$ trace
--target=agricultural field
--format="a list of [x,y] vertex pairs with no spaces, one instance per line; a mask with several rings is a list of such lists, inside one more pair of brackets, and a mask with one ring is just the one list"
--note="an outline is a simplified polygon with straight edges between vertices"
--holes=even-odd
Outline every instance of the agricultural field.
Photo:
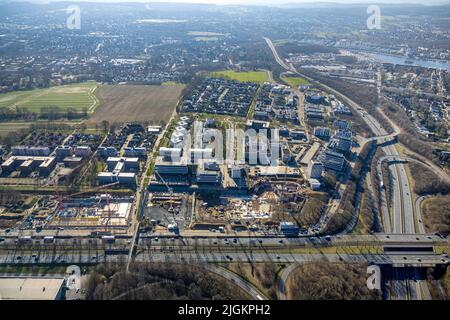
[[309,84],[308,80],[305,79],[300,77],[281,77],[282,80],[287,83],[292,87],[298,87],[302,85],[307,85]]
[[244,72],[238,72],[231,70],[225,70],[227,71],[222,71],[214,72],[210,73],[210,76],[216,78],[221,78],[235,80],[242,82],[248,82],[263,83],[267,81],[268,81],[268,75],[266,71]]
[[168,122],[180,98],[184,85],[166,85],[162,86],[142,85],[106,85],[99,88],[97,96],[100,101],[100,105],[87,122],[89,124],[98,124],[105,120],[111,123],[115,123],[139,121],[139,122],[148,121],[163,121]]
[[20,130],[21,129],[27,129],[31,126],[31,122],[9,122],[3,123],[3,121],[0,125],[0,138],[5,137],[11,132],[16,132]]
[[95,95],[95,92],[98,87],[98,83],[94,82],[85,82],[83,83],[58,86],[42,89],[36,89],[28,91],[23,91],[0,94],[0,108],[5,108],[17,106],[24,107],[33,112],[39,113],[43,107],[58,107],[62,109],[67,109],[72,108],[80,111],[86,109],[91,113],[94,111],[98,104],[98,100]]
[[1,122],[0,125],[0,138],[6,137],[9,133],[13,132],[17,133],[19,130],[24,129],[29,129],[33,124],[36,125],[40,125],[44,126],[49,125],[65,125],[63,124],[72,125],[76,125],[81,123],[81,121],[76,120],[74,121],[36,121],[32,122],[26,121],[21,121]]

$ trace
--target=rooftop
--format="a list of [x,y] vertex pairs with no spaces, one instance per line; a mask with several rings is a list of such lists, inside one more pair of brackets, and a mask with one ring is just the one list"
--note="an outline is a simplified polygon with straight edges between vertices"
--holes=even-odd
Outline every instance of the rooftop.
[[0,277],[0,300],[55,300],[58,296],[58,294],[64,284],[64,278],[42,278],[12,277]]

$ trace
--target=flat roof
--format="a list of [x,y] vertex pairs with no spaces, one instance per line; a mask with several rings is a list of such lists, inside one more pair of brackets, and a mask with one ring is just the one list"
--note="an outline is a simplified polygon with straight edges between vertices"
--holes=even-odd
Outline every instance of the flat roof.
[[108,157],[107,160],[107,162],[116,162],[120,161],[133,162],[138,162],[139,160],[139,158],[135,157]]
[[40,278],[18,277],[0,277],[0,300],[55,300],[64,283],[64,278]]
[[155,166],[187,166],[187,160],[185,157],[181,157],[180,160],[181,161],[167,161],[161,156],[156,157]]

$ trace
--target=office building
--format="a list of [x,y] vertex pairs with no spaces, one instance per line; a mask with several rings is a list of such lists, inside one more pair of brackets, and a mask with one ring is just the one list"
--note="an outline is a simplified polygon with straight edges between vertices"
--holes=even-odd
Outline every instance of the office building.
[[323,171],[324,167],[322,163],[322,162],[313,160],[308,164],[307,175],[312,179],[320,179],[322,176]]
[[330,150],[326,150],[324,156],[324,161],[323,163],[325,168],[339,172],[343,169],[345,162],[345,157],[340,153],[335,152]]

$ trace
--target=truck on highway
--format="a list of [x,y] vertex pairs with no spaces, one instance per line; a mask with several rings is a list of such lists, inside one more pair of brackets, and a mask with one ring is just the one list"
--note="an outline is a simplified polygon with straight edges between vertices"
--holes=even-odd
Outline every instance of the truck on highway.
[[25,243],[29,243],[33,241],[32,240],[31,236],[20,236],[19,238],[18,236],[17,243],[21,244]]
[[54,241],[54,237],[52,236],[45,236],[43,240],[44,243],[53,243]]
[[102,239],[103,243],[114,243],[115,241],[115,236],[107,235],[109,236],[102,236]]

